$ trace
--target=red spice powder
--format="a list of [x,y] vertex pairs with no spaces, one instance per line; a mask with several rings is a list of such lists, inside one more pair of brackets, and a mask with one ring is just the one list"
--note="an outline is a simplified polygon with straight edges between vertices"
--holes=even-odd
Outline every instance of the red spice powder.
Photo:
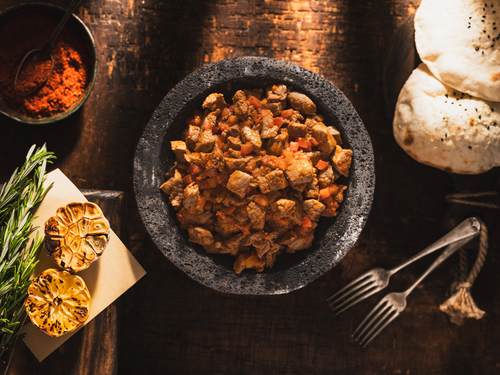
[[51,52],[54,60],[54,68],[46,83],[33,93],[26,96],[19,96],[14,87],[15,76],[20,63],[26,54],[33,49],[41,49],[57,26],[60,20],[54,17],[42,14],[25,14],[12,17],[0,26],[0,95],[6,104],[11,108],[30,117],[36,118],[47,117],[65,111],[80,98],[88,84],[88,57],[81,42],[68,26],[64,27],[55,42]]

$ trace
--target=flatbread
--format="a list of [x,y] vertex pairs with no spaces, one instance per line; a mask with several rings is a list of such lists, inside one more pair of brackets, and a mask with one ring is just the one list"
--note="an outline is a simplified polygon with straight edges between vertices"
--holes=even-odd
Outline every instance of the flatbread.
[[462,92],[488,100],[500,101],[500,0],[486,0],[482,1],[472,0],[423,0],[415,15],[415,40],[417,51],[421,59],[435,76],[444,83]]
[[485,172],[496,166],[500,166],[500,103],[483,100],[458,91],[442,83],[434,77],[425,64],[421,64],[418,68],[414,70],[405,84],[399,95],[393,122],[393,130],[396,141],[411,157],[420,162],[449,172],[461,174],[477,174]]

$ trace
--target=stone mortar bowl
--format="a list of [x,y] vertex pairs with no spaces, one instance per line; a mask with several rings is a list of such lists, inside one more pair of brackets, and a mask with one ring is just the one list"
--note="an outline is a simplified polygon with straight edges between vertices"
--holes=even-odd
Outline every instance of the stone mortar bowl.
[[[350,102],[338,88],[317,74],[290,63],[264,57],[240,57],[223,60],[206,65],[185,78],[170,91],[153,114],[138,144],[134,161],[134,186],[137,203],[142,219],[154,242],[166,257],[191,278],[206,286],[222,292],[242,294],[267,295],[287,293],[305,286],[334,267],[347,253],[355,243],[365,224],[371,208],[375,185],[374,157],[370,138],[362,122]],[[186,126],[185,120],[200,108],[205,98],[212,92],[223,93],[227,102],[238,89],[263,87],[276,83],[282,83],[309,96],[317,106],[317,113],[325,117],[325,125],[333,125],[340,131],[345,147],[353,149],[353,158],[349,178],[342,182],[348,185],[344,199],[340,206],[338,216],[331,218],[321,217],[315,232],[315,238],[311,248],[292,254],[283,254],[277,257],[274,267],[258,274],[253,270],[245,270],[239,275],[234,272],[232,266],[236,258],[229,255],[209,254],[199,245],[188,242],[187,230],[181,229],[167,195],[158,188],[166,179],[165,174],[175,162],[175,156],[170,147],[170,141],[182,139],[181,134]]]

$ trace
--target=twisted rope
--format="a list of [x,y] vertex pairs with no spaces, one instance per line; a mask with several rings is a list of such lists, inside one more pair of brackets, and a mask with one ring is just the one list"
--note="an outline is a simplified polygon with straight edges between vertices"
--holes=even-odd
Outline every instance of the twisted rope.
[[[486,313],[478,308],[472,298],[470,290],[480,271],[485,261],[488,248],[488,230],[485,224],[482,220],[478,219],[481,225],[478,256],[469,274],[467,276],[468,268],[468,262],[466,250],[462,248],[459,253],[460,274],[459,281],[452,284],[452,296],[440,306],[440,310],[450,315],[451,322],[461,325],[465,322],[465,318],[470,318],[481,319]],[[473,205],[495,209],[500,209],[500,206],[496,204],[469,201],[462,198],[467,198],[485,196],[497,196],[497,192],[476,193],[468,194],[467,193],[450,195],[446,197],[447,201],[469,205]]]

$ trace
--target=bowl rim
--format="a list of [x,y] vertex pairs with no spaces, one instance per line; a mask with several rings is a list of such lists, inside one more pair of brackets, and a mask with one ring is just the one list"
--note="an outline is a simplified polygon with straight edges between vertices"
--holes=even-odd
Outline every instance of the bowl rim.
[[[83,27],[84,34],[88,36],[90,44],[92,47],[92,52],[94,56],[93,61],[93,68],[88,86],[84,95],[69,108],[63,112],[58,113],[48,117],[36,118],[30,118],[14,110],[11,112],[7,112],[0,108],[0,113],[16,121],[30,125],[42,125],[57,122],[70,116],[80,109],[89,97],[93,89],[97,77],[98,57],[96,44],[92,33],[85,23],[75,14],[73,13],[71,17],[79,25]],[[62,16],[67,10],[57,5],[40,2],[32,2],[30,3],[20,4],[12,6],[0,12],[0,21],[6,16],[15,12],[27,10],[29,11],[29,8],[34,8],[32,12],[36,12],[37,7],[60,12]],[[1,97],[0,98],[0,102],[4,103],[7,106]]]
[[[347,253],[357,240],[367,220],[372,204],[375,186],[375,171],[373,150],[370,138],[361,120],[350,102],[340,90],[330,82],[317,74],[292,63],[265,57],[245,56],[221,60],[206,65],[194,71],[171,89],[154,112],[138,143],[134,159],[134,172],[133,181],[135,196],[141,218],[154,243],[167,258],[182,271],[196,281],[208,287],[222,292],[238,294],[267,295],[284,294],[303,287],[333,268]],[[160,160],[162,143],[184,107],[194,100],[201,93],[206,97],[218,84],[231,83],[224,75],[234,67],[238,67],[240,73],[249,78],[260,75],[263,68],[266,73],[274,72],[273,81],[289,82],[292,86],[309,85],[304,91],[308,93],[313,85],[320,85],[320,89],[329,90],[329,94],[339,102],[333,109],[340,123],[342,115],[353,126],[342,130],[350,135],[350,147],[358,139],[363,141],[356,146],[365,150],[355,150],[353,157],[353,173],[350,178],[347,192],[338,217],[347,214],[346,206],[356,209],[356,214],[349,217],[337,226],[338,220],[329,226],[320,246],[315,252],[288,269],[278,272],[266,274],[249,271],[236,275],[233,270],[220,269],[211,258],[212,254],[203,254],[193,251],[192,246],[177,235],[181,232],[178,223],[174,223],[165,208],[165,198],[161,194],[159,187],[165,180],[158,167],[165,160]],[[338,229],[341,224],[345,230],[341,233],[334,233],[334,229]],[[165,222],[159,222],[158,218],[164,218]],[[234,87],[234,90],[246,87]]]

